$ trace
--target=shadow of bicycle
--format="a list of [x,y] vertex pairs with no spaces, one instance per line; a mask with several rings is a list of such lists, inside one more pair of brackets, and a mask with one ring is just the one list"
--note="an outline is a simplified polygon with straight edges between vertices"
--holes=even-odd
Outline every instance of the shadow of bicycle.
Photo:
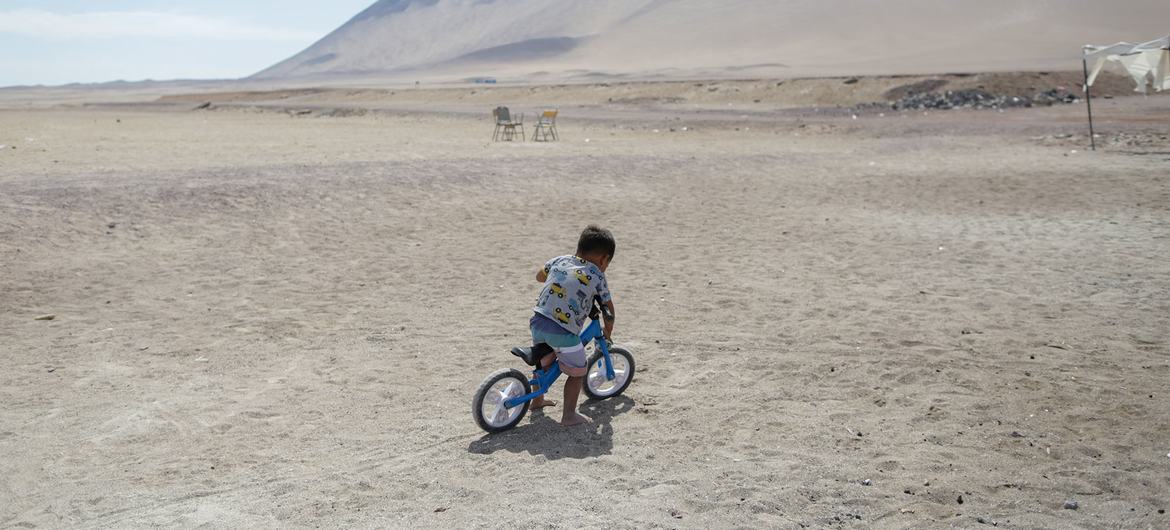
[[559,406],[554,408],[554,415],[545,415],[542,410],[530,412],[530,421],[511,430],[496,434],[487,434],[469,444],[468,453],[489,454],[502,450],[514,453],[527,453],[533,455],[542,455],[551,460],[566,458],[580,459],[610,454],[612,447],[612,418],[633,409],[635,401],[625,396],[617,396],[606,400],[586,401],[580,408],[580,412],[594,421],[591,425],[566,428],[559,426]]

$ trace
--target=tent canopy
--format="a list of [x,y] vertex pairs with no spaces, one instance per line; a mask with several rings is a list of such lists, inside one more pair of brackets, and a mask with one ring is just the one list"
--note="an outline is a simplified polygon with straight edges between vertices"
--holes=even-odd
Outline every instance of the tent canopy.
[[1096,46],[1088,45],[1084,47],[1084,59],[1092,66],[1086,83],[1091,86],[1107,62],[1116,62],[1122,65],[1137,84],[1136,92],[1146,93],[1148,84],[1159,91],[1170,89],[1170,36],[1141,44],[1119,43],[1108,46]]

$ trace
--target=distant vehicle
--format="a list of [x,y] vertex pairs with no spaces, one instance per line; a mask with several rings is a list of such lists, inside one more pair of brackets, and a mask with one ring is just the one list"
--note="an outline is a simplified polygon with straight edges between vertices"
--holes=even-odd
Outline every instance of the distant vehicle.
[[484,77],[482,78],[475,78],[471,81],[476,84],[497,84],[497,79],[490,77]]

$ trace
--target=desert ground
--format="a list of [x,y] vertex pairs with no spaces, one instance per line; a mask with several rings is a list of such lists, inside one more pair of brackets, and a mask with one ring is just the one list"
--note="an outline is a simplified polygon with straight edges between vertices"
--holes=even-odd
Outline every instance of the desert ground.
[[[443,93],[379,90],[133,96],[29,91],[0,96],[0,528],[268,527],[965,528],[1168,528],[1170,495],[1170,97],[1118,97],[1096,101],[1099,149],[1089,152],[1083,105],[1008,110],[882,111],[819,100],[815,86],[787,106],[736,84],[657,86],[455,88]],[[507,349],[527,343],[536,268],[551,256],[572,252],[580,228],[592,221],[613,229],[619,248],[608,274],[619,316],[613,338],[637,358],[637,378],[622,397],[581,405],[593,425],[564,430],[551,413],[531,413],[514,431],[486,436],[471,419],[469,401],[479,381],[498,368],[523,366]],[[490,107],[502,103],[529,114],[561,104],[559,143],[491,142]]]

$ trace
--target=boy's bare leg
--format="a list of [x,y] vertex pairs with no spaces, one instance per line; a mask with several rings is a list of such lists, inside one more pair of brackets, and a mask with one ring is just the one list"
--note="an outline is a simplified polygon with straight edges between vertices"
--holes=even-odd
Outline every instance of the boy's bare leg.
[[590,423],[590,419],[576,412],[578,399],[582,389],[584,377],[579,376],[577,377],[570,377],[566,380],[564,398],[565,405],[562,418],[561,424],[566,427],[576,425]]
[[[553,400],[547,399],[542,395],[533,399],[530,406],[530,409],[534,410],[556,405],[558,403]],[[551,365],[554,355],[546,355],[541,361],[542,369],[546,369]],[[533,386],[533,391],[539,391],[540,387],[539,384]]]

